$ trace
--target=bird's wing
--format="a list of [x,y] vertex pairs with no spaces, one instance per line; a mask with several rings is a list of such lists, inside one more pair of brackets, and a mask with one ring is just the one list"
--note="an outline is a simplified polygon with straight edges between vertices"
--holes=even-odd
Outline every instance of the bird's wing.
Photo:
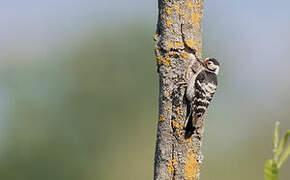
[[199,118],[203,116],[207,109],[207,108],[211,101],[213,96],[216,91],[216,86],[217,88],[216,82],[209,79],[206,72],[201,72],[197,77],[196,79],[195,86],[194,108],[195,117]]

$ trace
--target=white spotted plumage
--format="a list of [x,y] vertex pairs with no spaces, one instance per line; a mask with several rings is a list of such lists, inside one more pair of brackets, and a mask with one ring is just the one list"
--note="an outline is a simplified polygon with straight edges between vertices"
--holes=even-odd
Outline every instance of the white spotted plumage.
[[217,76],[219,69],[219,63],[213,58],[209,58],[204,60],[203,64],[204,68],[194,76],[191,78],[187,85],[186,93],[187,105],[187,121],[185,131],[185,138],[189,138],[194,132],[198,128],[197,125],[198,122],[203,120],[203,117],[206,112],[209,105],[216,91],[217,85]]

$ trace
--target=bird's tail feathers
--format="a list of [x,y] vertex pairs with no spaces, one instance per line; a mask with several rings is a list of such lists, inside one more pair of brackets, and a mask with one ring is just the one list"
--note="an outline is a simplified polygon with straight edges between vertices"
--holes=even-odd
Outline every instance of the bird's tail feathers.
[[185,139],[189,139],[191,137],[195,130],[195,127],[193,125],[193,113],[191,109],[190,111],[187,118],[187,123],[185,127]]

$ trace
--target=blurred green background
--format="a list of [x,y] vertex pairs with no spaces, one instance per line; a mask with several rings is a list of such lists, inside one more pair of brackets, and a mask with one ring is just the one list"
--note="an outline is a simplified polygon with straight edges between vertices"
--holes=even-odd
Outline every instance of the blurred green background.
[[[81,180],[137,179],[142,180],[153,179],[153,163],[157,122],[158,94],[158,79],[153,51],[154,44],[153,39],[157,17],[157,0],[124,1],[62,0],[38,1],[2,0],[0,9],[0,97],[0,179],[11,180]],[[290,2],[285,0],[277,2],[262,0],[253,1],[249,0],[237,1],[221,0],[216,2],[206,0],[203,23],[203,56],[215,56],[222,64],[218,91],[208,114],[203,145],[204,161],[201,175],[203,180],[226,180],[263,179],[263,169],[265,160],[272,157],[271,146],[274,122],[281,121],[281,133],[290,128],[289,110],[290,106],[290,54],[289,50],[290,40]],[[286,180],[290,178],[289,170],[290,164],[288,161],[281,170],[281,180]]]

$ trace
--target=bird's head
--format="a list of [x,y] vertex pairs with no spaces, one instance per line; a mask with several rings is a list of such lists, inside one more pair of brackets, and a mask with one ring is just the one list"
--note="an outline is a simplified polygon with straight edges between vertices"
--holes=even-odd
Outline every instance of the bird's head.
[[217,76],[219,72],[219,62],[214,58],[206,58],[203,62],[205,66],[209,71],[214,72]]

